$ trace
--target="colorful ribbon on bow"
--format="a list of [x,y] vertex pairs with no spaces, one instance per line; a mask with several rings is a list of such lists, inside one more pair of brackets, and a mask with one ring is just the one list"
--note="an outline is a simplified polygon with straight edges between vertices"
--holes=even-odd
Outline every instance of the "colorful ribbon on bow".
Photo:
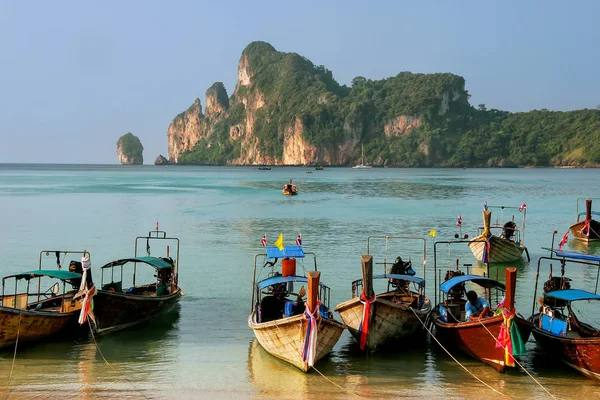
[[78,293],[73,297],[76,298],[83,296],[82,306],[78,320],[80,325],[86,322],[89,316],[94,323],[95,321],[95,317],[93,313],[94,304],[93,303],[93,297],[96,293],[96,289],[95,284],[88,288],[87,277],[88,273],[91,273],[91,263],[89,255],[84,253],[84,255],[81,260],[83,272],[79,290]]
[[491,244],[490,239],[489,237],[485,237],[485,242],[482,255],[482,259],[481,262],[485,264],[486,263],[488,262],[489,257],[491,250]]
[[363,310],[363,314],[361,322],[358,330],[360,349],[363,351],[366,345],[369,331],[369,324],[371,308],[371,304],[375,301],[376,295],[374,292],[372,298],[367,298],[363,290],[361,293],[360,298],[361,303],[364,305]]
[[516,310],[513,308],[510,312],[504,308],[502,308],[503,323],[500,330],[496,345],[496,348],[500,348],[505,350],[505,365],[513,367],[515,366],[514,356],[522,355],[527,351],[521,337],[518,327],[514,321]]
[[315,309],[311,314],[307,303],[303,319],[307,321],[307,325],[305,338],[302,355],[303,360],[309,367],[313,366],[315,361],[317,348],[317,334],[318,328],[317,323],[320,317],[319,311],[321,302],[317,301]]

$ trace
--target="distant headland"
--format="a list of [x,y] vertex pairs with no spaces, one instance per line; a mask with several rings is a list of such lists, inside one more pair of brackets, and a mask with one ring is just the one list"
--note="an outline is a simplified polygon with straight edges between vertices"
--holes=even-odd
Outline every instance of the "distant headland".
[[486,108],[485,104],[470,106],[464,78],[450,73],[422,74],[407,72],[382,80],[370,80],[363,77],[354,78],[350,87],[338,84],[329,70],[295,53],[280,52],[266,42],[252,42],[243,50],[238,67],[238,80],[233,94],[229,97],[223,84],[217,81],[206,91],[204,112],[199,98],[184,112],[176,116],[168,128],[168,161],[174,164],[247,165],[313,165],[352,166],[361,163],[361,149],[364,148],[364,163],[372,166],[407,167],[487,167],[554,166],[595,167],[600,165],[600,109],[587,109],[567,112],[542,110],[516,113]]

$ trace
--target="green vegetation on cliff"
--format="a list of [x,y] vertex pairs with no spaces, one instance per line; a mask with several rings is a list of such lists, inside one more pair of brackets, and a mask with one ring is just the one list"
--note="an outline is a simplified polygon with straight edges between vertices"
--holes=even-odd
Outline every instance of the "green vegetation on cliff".
[[[206,92],[215,96],[227,112],[224,116],[209,122],[210,132],[201,139],[193,149],[180,155],[179,164],[225,164],[244,155],[242,140],[230,132],[246,125],[247,112],[243,105],[256,104],[259,98],[264,104],[253,110],[252,132],[257,140],[260,153],[272,160],[282,160],[284,151],[284,140],[296,125],[300,125],[304,140],[343,165],[353,165],[360,157],[360,143],[364,144],[365,157],[371,164],[383,166],[444,166],[451,167],[474,166],[509,166],[600,165],[600,111],[590,109],[567,112],[537,111],[513,113],[493,109],[487,110],[483,104],[477,108],[471,107],[463,78],[450,73],[418,74],[407,72],[382,80],[371,80],[361,77],[354,78],[350,87],[338,84],[329,70],[297,54],[280,52],[266,42],[253,42],[244,49],[241,60],[251,82],[250,86],[239,82],[233,95],[227,100],[225,89],[219,81]],[[340,148],[354,149],[344,157],[339,156]]]
[[143,165],[143,147],[138,137],[129,132],[118,139],[117,144],[117,154],[119,155],[120,161],[123,164]]

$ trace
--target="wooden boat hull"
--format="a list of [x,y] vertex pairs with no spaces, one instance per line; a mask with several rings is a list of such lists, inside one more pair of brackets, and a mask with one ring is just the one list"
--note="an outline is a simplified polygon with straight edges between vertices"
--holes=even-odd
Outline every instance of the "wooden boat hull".
[[[499,335],[501,326],[504,318],[500,315],[494,317],[482,319],[483,325],[478,321],[473,321],[457,323],[444,323],[437,318],[435,321],[436,331],[436,336],[444,343],[457,348],[474,358],[493,367],[498,372],[503,373],[506,367],[505,362],[505,354],[504,350],[500,348],[496,348],[496,339]],[[528,328],[530,326],[528,322],[516,316],[514,320],[518,325],[523,341],[529,337]]]
[[0,306],[0,348],[9,346],[15,343],[18,335],[19,343],[37,341],[49,337],[54,336],[70,328],[77,329],[77,321],[80,311],[69,313],[47,312],[17,309]]
[[569,228],[572,234],[576,239],[586,242],[600,240],[600,222],[596,221],[592,219],[589,223],[589,231],[587,235],[581,232],[585,225],[585,220],[572,225]]
[[[430,306],[421,310],[414,310],[419,317],[417,318],[408,305],[396,303],[384,298],[385,294],[379,295],[378,296],[372,306],[373,319],[369,327],[369,332],[366,345],[368,349],[373,350],[392,342],[397,341],[421,331],[422,325],[419,319],[424,321],[431,310]],[[360,338],[358,331],[362,320],[364,306],[358,297],[356,297],[338,305],[334,310],[339,312],[342,319],[347,326],[349,331],[358,342]]]
[[[302,315],[293,316],[263,323],[258,323],[254,322],[256,314],[252,313],[249,318],[248,323],[249,327],[253,330],[258,341],[265,350],[274,356],[288,362],[303,371],[308,372],[310,368],[302,359],[302,350],[304,345],[307,322]],[[315,363],[329,353],[338,341],[345,327],[344,325],[332,319],[320,318],[318,324],[317,343],[316,350]]]
[[538,328],[536,316],[539,319],[539,313],[531,319],[533,319],[533,328],[532,332],[536,341],[548,354],[555,355],[565,363],[587,377],[593,379],[600,380],[600,337],[578,338],[569,338],[559,337],[548,333]]
[[104,333],[124,329],[135,325],[142,322],[148,321],[164,313],[171,311],[181,296],[181,289],[177,288],[175,292],[162,296],[147,296],[99,290],[94,297],[94,315],[96,319],[96,333]]
[[[524,248],[509,240],[500,238],[492,235],[490,238],[490,244],[489,263],[508,262],[519,260],[522,256]],[[471,240],[468,245],[476,259],[482,263],[483,252],[486,245],[484,236],[480,235]]]

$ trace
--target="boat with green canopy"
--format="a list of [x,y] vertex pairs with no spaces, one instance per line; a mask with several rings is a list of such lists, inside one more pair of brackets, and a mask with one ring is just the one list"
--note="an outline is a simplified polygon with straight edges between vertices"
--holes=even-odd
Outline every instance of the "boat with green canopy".
[[39,269],[6,276],[2,280],[2,290],[0,312],[0,347],[6,347],[18,343],[38,341],[65,332],[72,334],[81,331],[77,323],[85,297],[77,296],[82,280],[82,274],[64,270],[45,270]]
[[[136,238],[135,243],[134,257],[118,259],[110,262],[101,267],[101,286],[95,295],[93,312],[94,330],[98,333],[104,333],[124,329],[152,319],[173,309],[183,294],[178,282],[179,238],[168,237],[166,232],[157,229],[146,236]],[[170,257],[170,246],[166,245],[166,257],[156,257],[151,255],[151,242],[162,241],[176,245],[175,259]],[[146,240],[146,255],[141,257],[137,254],[140,242]],[[153,271],[153,281],[140,284],[141,279],[151,280],[150,275]]]

